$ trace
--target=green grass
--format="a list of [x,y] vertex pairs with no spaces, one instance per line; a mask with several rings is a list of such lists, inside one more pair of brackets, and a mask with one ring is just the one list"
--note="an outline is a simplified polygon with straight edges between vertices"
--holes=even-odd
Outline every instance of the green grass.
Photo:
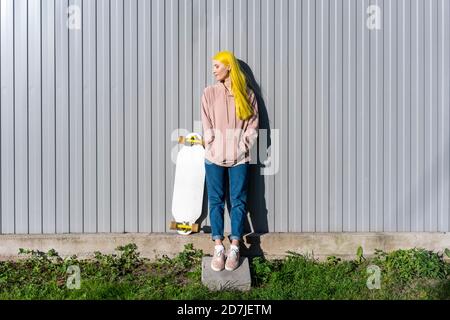
[[[368,260],[363,256],[362,249],[358,249],[354,260],[344,261],[332,256],[325,261],[319,261],[312,257],[289,252],[285,259],[267,261],[261,257],[251,258],[252,289],[248,292],[229,291],[211,292],[201,284],[201,261],[203,252],[194,248],[190,243],[176,257],[171,259],[165,256],[157,261],[151,261],[141,258],[135,244],[117,247],[117,254],[107,255],[96,251],[94,259],[82,260],[74,256],[63,259],[53,250],[46,252],[23,250],[18,254],[26,256],[16,261],[0,261],[0,299],[262,299],[450,299],[450,264],[443,259],[443,254],[417,248],[389,252],[377,251],[374,258]],[[71,264],[78,266],[81,272],[80,277],[81,281],[79,290],[67,288],[68,268]],[[379,266],[381,273],[380,289],[368,289],[367,282],[371,275],[366,271],[370,265]]]

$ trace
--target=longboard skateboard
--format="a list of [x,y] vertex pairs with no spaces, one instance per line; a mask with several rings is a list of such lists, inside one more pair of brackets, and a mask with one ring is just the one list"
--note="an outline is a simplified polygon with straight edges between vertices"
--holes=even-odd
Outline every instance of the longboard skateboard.
[[175,230],[180,234],[185,235],[199,231],[199,226],[196,222],[201,215],[202,210],[204,186],[205,175],[204,158],[205,154],[204,143],[201,135],[196,133],[189,133],[186,137],[180,136],[177,142],[183,145],[177,155],[174,184],[172,204],[172,215],[174,219],[170,225],[170,229]]

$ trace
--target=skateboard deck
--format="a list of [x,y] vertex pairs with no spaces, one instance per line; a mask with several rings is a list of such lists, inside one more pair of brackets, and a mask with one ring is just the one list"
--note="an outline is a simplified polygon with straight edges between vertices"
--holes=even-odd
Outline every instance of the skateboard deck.
[[199,231],[199,226],[195,222],[201,216],[203,200],[205,173],[204,161],[205,151],[203,144],[202,135],[195,133],[189,133],[186,137],[180,136],[178,142],[183,145],[177,155],[174,184],[172,204],[172,215],[174,219],[170,225],[170,229],[177,230],[178,233],[184,235]]

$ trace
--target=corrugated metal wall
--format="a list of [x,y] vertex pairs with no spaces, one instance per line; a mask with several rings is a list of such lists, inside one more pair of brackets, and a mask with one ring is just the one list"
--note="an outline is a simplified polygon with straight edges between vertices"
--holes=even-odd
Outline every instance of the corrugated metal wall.
[[[200,97],[204,87],[214,82],[211,72],[211,57],[219,50],[233,50],[236,56],[247,63],[260,87],[261,128],[270,130],[270,143],[260,137],[260,162],[267,159],[266,144],[273,157],[266,169],[262,164],[253,166],[249,198],[250,223],[247,229],[259,232],[450,231],[450,0],[248,0],[0,0],[1,26],[1,214],[1,233],[133,232],[165,232],[171,219],[172,186],[175,167],[171,160],[178,128],[198,131],[200,127]],[[276,174],[262,175],[258,173],[274,169]]]

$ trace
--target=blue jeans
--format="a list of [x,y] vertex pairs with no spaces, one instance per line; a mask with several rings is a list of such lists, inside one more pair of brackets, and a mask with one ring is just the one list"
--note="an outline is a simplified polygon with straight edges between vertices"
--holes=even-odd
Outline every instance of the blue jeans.
[[243,235],[244,227],[244,223],[247,211],[246,205],[247,199],[248,173],[249,162],[231,167],[223,167],[215,164],[205,159],[206,180],[209,205],[212,234],[212,240],[220,239],[224,240],[224,217],[225,195],[225,182],[226,172],[228,172],[229,179],[231,207],[231,231],[230,240],[241,240]]

